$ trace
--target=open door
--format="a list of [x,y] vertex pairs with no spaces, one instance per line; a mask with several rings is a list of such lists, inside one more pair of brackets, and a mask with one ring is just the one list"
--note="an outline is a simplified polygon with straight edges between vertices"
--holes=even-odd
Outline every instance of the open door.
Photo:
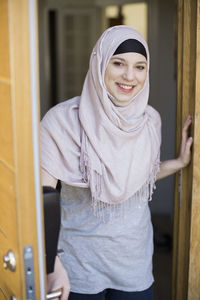
[[39,155],[38,135],[39,119],[38,109],[39,105],[38,80],[38,61],[36,0],[0,0],[0,98],[1,102],[0,113],[0,201],[1,205],[0,214],[0,299],[15,299],[21,300],[30,299],[45,299],[45,273],[42,212],[41,201]]
[[200,0],[178,0],[177,14],[178,20],[177,28],[178,46],[178,57],[177,100],[177,144],[180,143],[182,125],[188,114],[193,115],[193,124],[191,133],[194,138],[193,147],[193,156],[190,166],[183,170],[176,179],[176,188],[174,218],[174,240],[173,271],[172,294],[172,300],[200,300]]

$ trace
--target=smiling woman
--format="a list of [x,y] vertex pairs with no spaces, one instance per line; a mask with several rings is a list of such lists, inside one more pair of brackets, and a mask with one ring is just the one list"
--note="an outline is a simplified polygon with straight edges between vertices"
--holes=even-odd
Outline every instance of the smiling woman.
[[58,179],[62,181],[62,222],[59,245],[65,252],[62,258],[62,262],[57,258],[54,273],[50,275],[48,282],[49,290],[63,287],[63,296],[60,300],[66,300],[69,292],[69,281],[71,286],[69,300],[90,299],[110,299],[153,300],[153,281],[152,266],[153,244],[153,233],[148,201],[151,200],[156,179],[170,175],[186,165],[190,159],[190,147],[193,139],[187,139],[187,131],[192,119],[189,117],[184,127],[181,153],[179,158],[164,163],[160,163],[161,123],[159,113],[152,107],[148,106],[149,90],[149,53],[147,44],[141,35],[131,27],[125,26],[114,26],[104,32],[95,45],[90,58],[90,64],[81,95],[64,102],[52,108],[43,119],[41,126],[41,138],[43,178],[43,183],[55,185]]

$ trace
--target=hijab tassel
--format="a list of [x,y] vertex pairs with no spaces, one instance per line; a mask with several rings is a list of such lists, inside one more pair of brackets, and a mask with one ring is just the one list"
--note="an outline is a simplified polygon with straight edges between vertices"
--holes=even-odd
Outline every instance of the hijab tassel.
[[115,218],[119,218],[123,220],[125,219],[127,209],[131,209],[132,206],[135,205],[139,208],[141,208],[147,201],[151,201],[153,192],[156,187],[155,183],[157,175],[160,169],[160,164],[159,155],[158,158],[155,163],[152,172],[148,181],[131,197],[123,202],[114,204],[115,203],[110,203],[104,202],[99,200],[99,196],[101,176],[100,175],[96,173],[96,188],[95,193],[92,193],[92,205],[93,211],[95,216],[102,220],[104,222],[113,222]]

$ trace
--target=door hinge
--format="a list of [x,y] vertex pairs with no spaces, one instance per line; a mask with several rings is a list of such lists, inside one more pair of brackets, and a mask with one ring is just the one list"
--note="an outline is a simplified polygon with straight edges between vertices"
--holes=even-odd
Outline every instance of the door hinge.
[[34,269],[34,265],[33,260],[34,256],[33,254],[33,250],[32,246],[29,245],[24,248],[24,263],[25,273],[26,291],[26,299],[29,300],[35,300],[35,286]]

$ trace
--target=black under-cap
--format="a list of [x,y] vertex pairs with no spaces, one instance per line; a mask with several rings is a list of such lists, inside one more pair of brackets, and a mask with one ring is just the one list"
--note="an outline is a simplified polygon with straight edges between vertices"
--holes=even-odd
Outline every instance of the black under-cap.
[[135,39],[128,39],[126,40],[120,44],[116,50],[113,55],[115,55],[130,52],[135,52],[143,55],[147,60],[147,55],[146,50],[142,43]]

